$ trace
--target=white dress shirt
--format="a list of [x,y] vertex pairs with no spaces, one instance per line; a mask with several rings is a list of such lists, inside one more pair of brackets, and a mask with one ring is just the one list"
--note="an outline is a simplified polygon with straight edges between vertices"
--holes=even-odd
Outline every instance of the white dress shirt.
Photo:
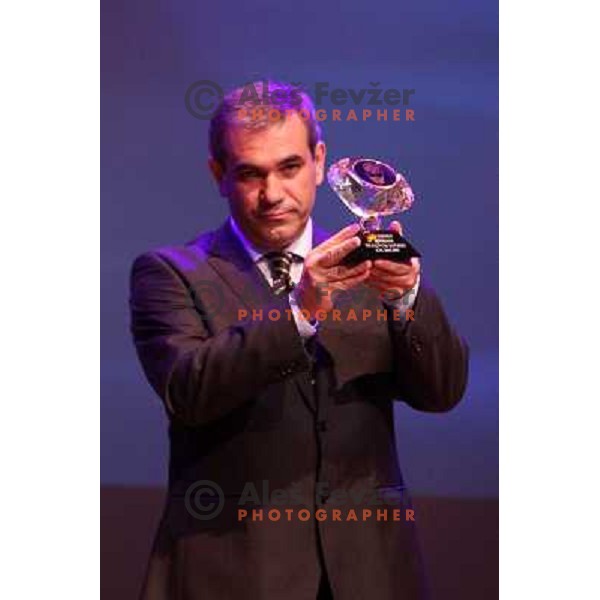
[[[312,219],[310,216],[306,225],[300,236],[281,251],[291,253],[303,260],[293,260],[290,268],[290,277],[293,283],[297,286],[302,276],[304,260],[312,248],[313,226]],[[264,257],[265,253],[258,249],[245,235],[230,215],[229,219],[233,231],[242,244],[245,250],[251,259],[257,266],[269,284],[274,285],[268,260]],[[288,297],[294,319],[299,332],[302,338],[312,337],[317,331],[317,326],[310,323],[301,313],[293,292]],[[420,280],[419,275],[416,285],[400,298],[388,302],[386,303],[397,309],[410,309],[414,303],[418,291]]]

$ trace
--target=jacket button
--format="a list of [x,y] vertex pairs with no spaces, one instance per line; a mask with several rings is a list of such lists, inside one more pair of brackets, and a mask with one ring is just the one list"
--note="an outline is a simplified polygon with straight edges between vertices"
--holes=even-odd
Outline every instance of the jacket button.
[[419,338],[413,337],[411,340],[411,344],[412,348],[415,353],[420,353],[422,350],[422,345],[418,339]]

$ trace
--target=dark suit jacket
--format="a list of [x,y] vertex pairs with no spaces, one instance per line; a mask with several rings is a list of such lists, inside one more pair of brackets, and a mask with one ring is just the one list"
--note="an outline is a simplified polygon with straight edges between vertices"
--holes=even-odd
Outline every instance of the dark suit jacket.
[[[132,334],[147,378],[165,405],[169,419],[170,453],[168,498],[156,537],[142,594],[143,600],[236,600],[240,598],[303,600],[315,599],[321,572],[326,568],[336,600],[366,599],[388,600],[425,598],[426,592],[414,524],[403,518],[411,503],[398,465],[393,423],[393,402],[400,399],[419,411],[448,411],[461,399],[467,380],[468,350],[453,331],[434,292],[423,278],[414,307],[414,321],[382,320],[384,306],[375,293],[363,286],[355,294],[336,297],[342,319],[321,322],[316,344],[304,345],[293,320],[285,317],[289,300],[276,297],[227,224],[183,246],[164,248],[141,255],[134,262],[131,281]],[[239,519],[240,497],[248,501],[247,490],[256,489],[261,497],[240,507],[263,510],[263,520]],[[354,508],[359,521],[333,521],[331,511],[323,522],[314,518],[316,508],[337,508],[345,515]],[[361,519],[362,508],[389,509],[388,520]],[[307,522],[295,517],[303,506],[311,512]],[[281,510],[279,522],[266,517],[270,509]],[[238,309],[264,311],[242,319]],[[401,509],[401,522],[391,520],[391,509]],[[327,237],[315,227],[314,246]],[[283,510],[290,507],[296,510],[288,520]],[[265,490],[284,490],[270,497]],[[359,319],[348,320],[352,308]],[[385,497],[385,505],[371,504]]]

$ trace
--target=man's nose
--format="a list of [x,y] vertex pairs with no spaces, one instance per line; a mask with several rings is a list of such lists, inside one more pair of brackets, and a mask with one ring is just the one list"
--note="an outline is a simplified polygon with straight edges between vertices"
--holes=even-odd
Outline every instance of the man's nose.
[[271,173],[265,177],[263,186],[261,190],[261,201],[262,201],[268,204],[278,204],[283,198],[283,188],[276,174]]

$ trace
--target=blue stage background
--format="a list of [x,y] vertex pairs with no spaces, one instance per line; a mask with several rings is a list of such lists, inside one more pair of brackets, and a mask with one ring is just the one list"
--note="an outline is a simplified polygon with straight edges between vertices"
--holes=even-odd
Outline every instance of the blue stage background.
[[[266,76],[304,83],[310,89],[319,81],[328,81],[331,88],[365,88],[378,81],[381,88],[416,89],[409,106],[415,111],[415,122],[323,122],[330,159],[356,154],[385,158],[404,172],[418,197],[413,209],[402,220],[409,236],[424,254],[423,269],[445,303],[449,315],[471,347],[471,374],[466,398],[452,413],[438,415],[418,413],[399,403],[395,411],[400,462],[415,494],[468,497],[496,497],[498,490],[498,52],[497,4],[463,0],[449,4],[438,0],[414,2],[306,2],[295,5],[272,1],[214,3],[102,0],[102,230],[102,346],[101,365],[102,485],[161,485],[166,482],[167,446],[166,421],[162,406],[143,377],[129,334],[128,273],[134,256],[156,246],[187,241],[200,232],[218,226],[227,215],[226,202],[218,196],[206,167],[208,122],[195,119],[185,110],[184,94],[191,82],[210,79],[225,87]],[[350,221],[350,216],[331,191],[322,186],[317,197],[315,221],[334,231]]]

